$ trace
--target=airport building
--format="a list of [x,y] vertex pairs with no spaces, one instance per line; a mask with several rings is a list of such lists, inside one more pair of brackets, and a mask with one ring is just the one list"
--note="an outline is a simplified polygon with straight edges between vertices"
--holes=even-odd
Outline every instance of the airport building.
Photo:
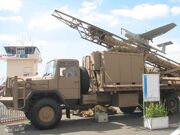
[[38,64],[42,62],[41,55],[40,57],[40,52],[38,48],[34,46],[6,46],[4,47],[6,54],[0,55],[0,60],[2,60],[6,61],[7,65],[6,76],[10,77],[15,76],[22,76],[20,77],[27,76],[34,76],[38,74]]

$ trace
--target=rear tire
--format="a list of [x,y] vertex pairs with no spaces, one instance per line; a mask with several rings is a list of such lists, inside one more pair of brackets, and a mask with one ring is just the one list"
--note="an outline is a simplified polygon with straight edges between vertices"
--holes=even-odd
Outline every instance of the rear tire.
[[171,94],[167,94],[164,99],[165,100],[165,104],[169,112],[169,114],[174,114],[178,112],[179,110],[179,100],[178,96],[174,93],[169,93]]
[[62,116],[62,113],[59,105],[55,100],[51,99],[41,99],[41,100],[36,102],[32,107],[30,112],[31,116],[31,118],[30,118],[32,123],[36,128],[41,129],[49,129],[53,128],[58,125],[59,122]]
[[130,114],[134,112],[136,108],[137,107],[120,107],[120,110],[125,114]]

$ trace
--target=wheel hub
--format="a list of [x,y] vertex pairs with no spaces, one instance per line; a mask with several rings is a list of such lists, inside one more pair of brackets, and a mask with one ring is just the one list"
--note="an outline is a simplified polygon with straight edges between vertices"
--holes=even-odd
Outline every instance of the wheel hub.
[[40,120],[45,123],[49,123],[48,122],[52,121],[55,115],[54,109],[52,107],[48,106],[43,106],[45,107],[42,107],[39,111],[38,115]]
[[168,104],[168,107],[172,113],[174,110],[175,108],[176,110],[177,105],[175,101],[174,100],[170,100]]
[[171,100],[170,102],[170,106],[173,107],[175,107],[175,102]]

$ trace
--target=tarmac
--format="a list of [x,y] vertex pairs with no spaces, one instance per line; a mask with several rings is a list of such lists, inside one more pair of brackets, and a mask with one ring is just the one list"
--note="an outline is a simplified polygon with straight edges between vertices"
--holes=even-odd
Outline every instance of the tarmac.
[[72,115],[71,119],[66,119],[64,115],[62,119],[62,120],[56,128],[49,130],[39,130],[35,128],[31,125],[29,121],[25,121],[20,123],[25,123],[25,130],[20,132],[16,132],[10,133],[6,132],[5,129],[6,125],[1,125],[0,128],[0,135],[78,135],[129,135],[169,135],[178,128],[179,128],[180,124],[180,113],[179,113],[175,115],[169,116],[169,124],[170,122],[169,128],[165,129],[157,130],[151,130],[144,128],[143,123],[143,118],[142,113],[138,112],[134,112],[136,113],[129,115],[125,115],[121,113],[111,116],[109,116],[109,121],[105,123],[97,123],[94,118],[84,118],[77,116]]

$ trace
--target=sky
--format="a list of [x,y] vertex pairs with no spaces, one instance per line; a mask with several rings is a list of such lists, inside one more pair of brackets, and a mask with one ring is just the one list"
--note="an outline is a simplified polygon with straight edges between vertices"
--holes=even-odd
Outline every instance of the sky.
[[[142,33],[160,26],[173,22],[177,24],[175,28],[162,36],[154,39],[153,44],[156,44],[167,41],[171,41],[175,44],[167,47],[167,57],[180,62],[180,0],[149,0],[151,1],[141,0],[136,1],[128,0],[115,1],[109,0],[35,0],[0,0],[0,54],[5,54],[3,46],[14,45],[23,41],[25,45],[28,42],[38,47],[41,52],[41,54],[43,61],[39,66],[39,73],[43,74],[45,67],[45,63],[51,60],[51,59],[64,58],[78,59],[81,64],[82,57],[89,54],[93,51],[102,51],[107,49],[87,41],[80,38],[78,32],[70,28],[52,16],[53,10],[56,9],[74,16],[118,35],[124,37],[121,34],[121,28],[125,28],[135,33]],[[1,61],[0,62],[0,76],[4,76],[6,73],[6,63]]]

